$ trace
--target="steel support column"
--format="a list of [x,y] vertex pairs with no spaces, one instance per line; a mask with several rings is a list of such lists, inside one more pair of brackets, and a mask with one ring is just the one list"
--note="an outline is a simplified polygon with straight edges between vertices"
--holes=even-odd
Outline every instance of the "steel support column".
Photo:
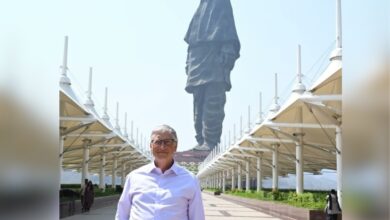
[[250,166],[249,162],[249,158],[247,158],[246,165],[246,191],[249,192],[250,190],[250,171],[249,166]]
[[123,161],[121,164],[121,187],[123,188],[124,187],[125,179],[125,169],[126,171],[125,167],[125,163]]
[[297,136],[299,140],[296,144],[296,192],[299,194],[303,193],[304,180],[303,171],[303,134],[301,133],[299,133],[295,135]]
[[115,155],[113,159],[112,172],[112,184],[111,188],[115,189],[116,185],[116,174],[117,162],[117,158]]
[[337,153],[336,160],[337,166],[336,164],[337,170],[337,192],[340,206],[342,206],[342,132],[341,127],[336,127],[336,143]]
[[82,188],[85,184],[84,183],[84,179],[88,179],[89,176],[88,172],[88,168],[89,152],[88,143],[89,145],[90,141],[89,139],[84,139],[83,142],[83,156],[82,167],[81,184]]
[[242,185],[241,187],[242,182],[241,178],[242,176],[241,165],[239,162],[238,166],[238,170],[237,183],[237,188],[238,190],[242,190]]
[[262,167],[263,153],[261,152],[259,157],[257,159],[257,182],[256,180],[257,188],[256,186],[257,192],[260,192],[262,189]]
[[59,177],[58,181],[59,191],[61,188],[61,178],[63,170],[62,168],[63,156],[63,150],[64,146],[65,136],[60,136],[59,145]]
[[272,185],[272,189],[273,191],[277,191],[278,189],[278,155],[279,154],[278,151],[279,144],[273,144],[272,147],[273,147],[272,166],[272,179],[273,177]]
[[100,162],[101,162],[100,166],[99,179],[99,187],[104,193],[105,189],[105,168],[106,158],[104,150],[104,148],[101,148],[101,157]]
[[231,170],[231,190],[234,190],[235,188],[235,179],[234,166]]

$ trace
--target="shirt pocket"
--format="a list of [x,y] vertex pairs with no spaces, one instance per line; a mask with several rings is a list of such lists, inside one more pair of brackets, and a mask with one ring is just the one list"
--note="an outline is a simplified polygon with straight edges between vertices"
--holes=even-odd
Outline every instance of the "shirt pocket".
[[161,202],[165,207],[170,209],[170,208],[186,210],[189,203],[190,198],[189,196],[189,192],[179,187],[179,190],[178,188],[170,190],[168,189],[161,191]]

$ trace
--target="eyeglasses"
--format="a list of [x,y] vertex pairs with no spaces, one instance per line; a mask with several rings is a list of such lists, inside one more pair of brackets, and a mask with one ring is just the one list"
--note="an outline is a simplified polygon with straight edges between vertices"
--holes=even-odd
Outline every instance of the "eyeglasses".
[[164,145],[169,147],[173,145],[173,143],[177,140],[173,139],[163,139],[161,140],[156,140],[152,141],[152,144],[155,146],[162,146],[164,143]]

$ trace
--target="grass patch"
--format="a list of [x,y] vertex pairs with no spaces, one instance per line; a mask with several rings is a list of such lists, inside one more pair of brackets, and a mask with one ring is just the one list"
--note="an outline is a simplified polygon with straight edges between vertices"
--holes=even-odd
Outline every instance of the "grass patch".
[[256,199],[264,201],[271,201],[286,204],[297,207],[306,208],[310,209],[321,210],[325,207],[326,203],[326,198],[327,192],[320,192],[322,191],[317,192],[313,191],[300,194],[298,194],[294,191],[282,190],[284,191],[263,191],[257,192],[253,190],[249,192],[236,190],[231,191],[226,191],[225,194],[247,198]]

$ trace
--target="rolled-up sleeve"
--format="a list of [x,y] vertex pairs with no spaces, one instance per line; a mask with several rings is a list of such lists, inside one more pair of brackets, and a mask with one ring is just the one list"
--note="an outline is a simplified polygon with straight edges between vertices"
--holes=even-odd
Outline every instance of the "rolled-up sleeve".
[[115,216],[115,220],[129,220],[130,216],[131,204],[132,206],[129,194],[130,188],[130,182],[131,174],[127,175],[123,191],[119,200],[117,207],[116,215]]
[[202,200],[201,191],[198,179],[196,177],[195,180],[195,192],[193,197],[189,202],[188,219],[191,220],[205,220],[205,217],[203,204]]

